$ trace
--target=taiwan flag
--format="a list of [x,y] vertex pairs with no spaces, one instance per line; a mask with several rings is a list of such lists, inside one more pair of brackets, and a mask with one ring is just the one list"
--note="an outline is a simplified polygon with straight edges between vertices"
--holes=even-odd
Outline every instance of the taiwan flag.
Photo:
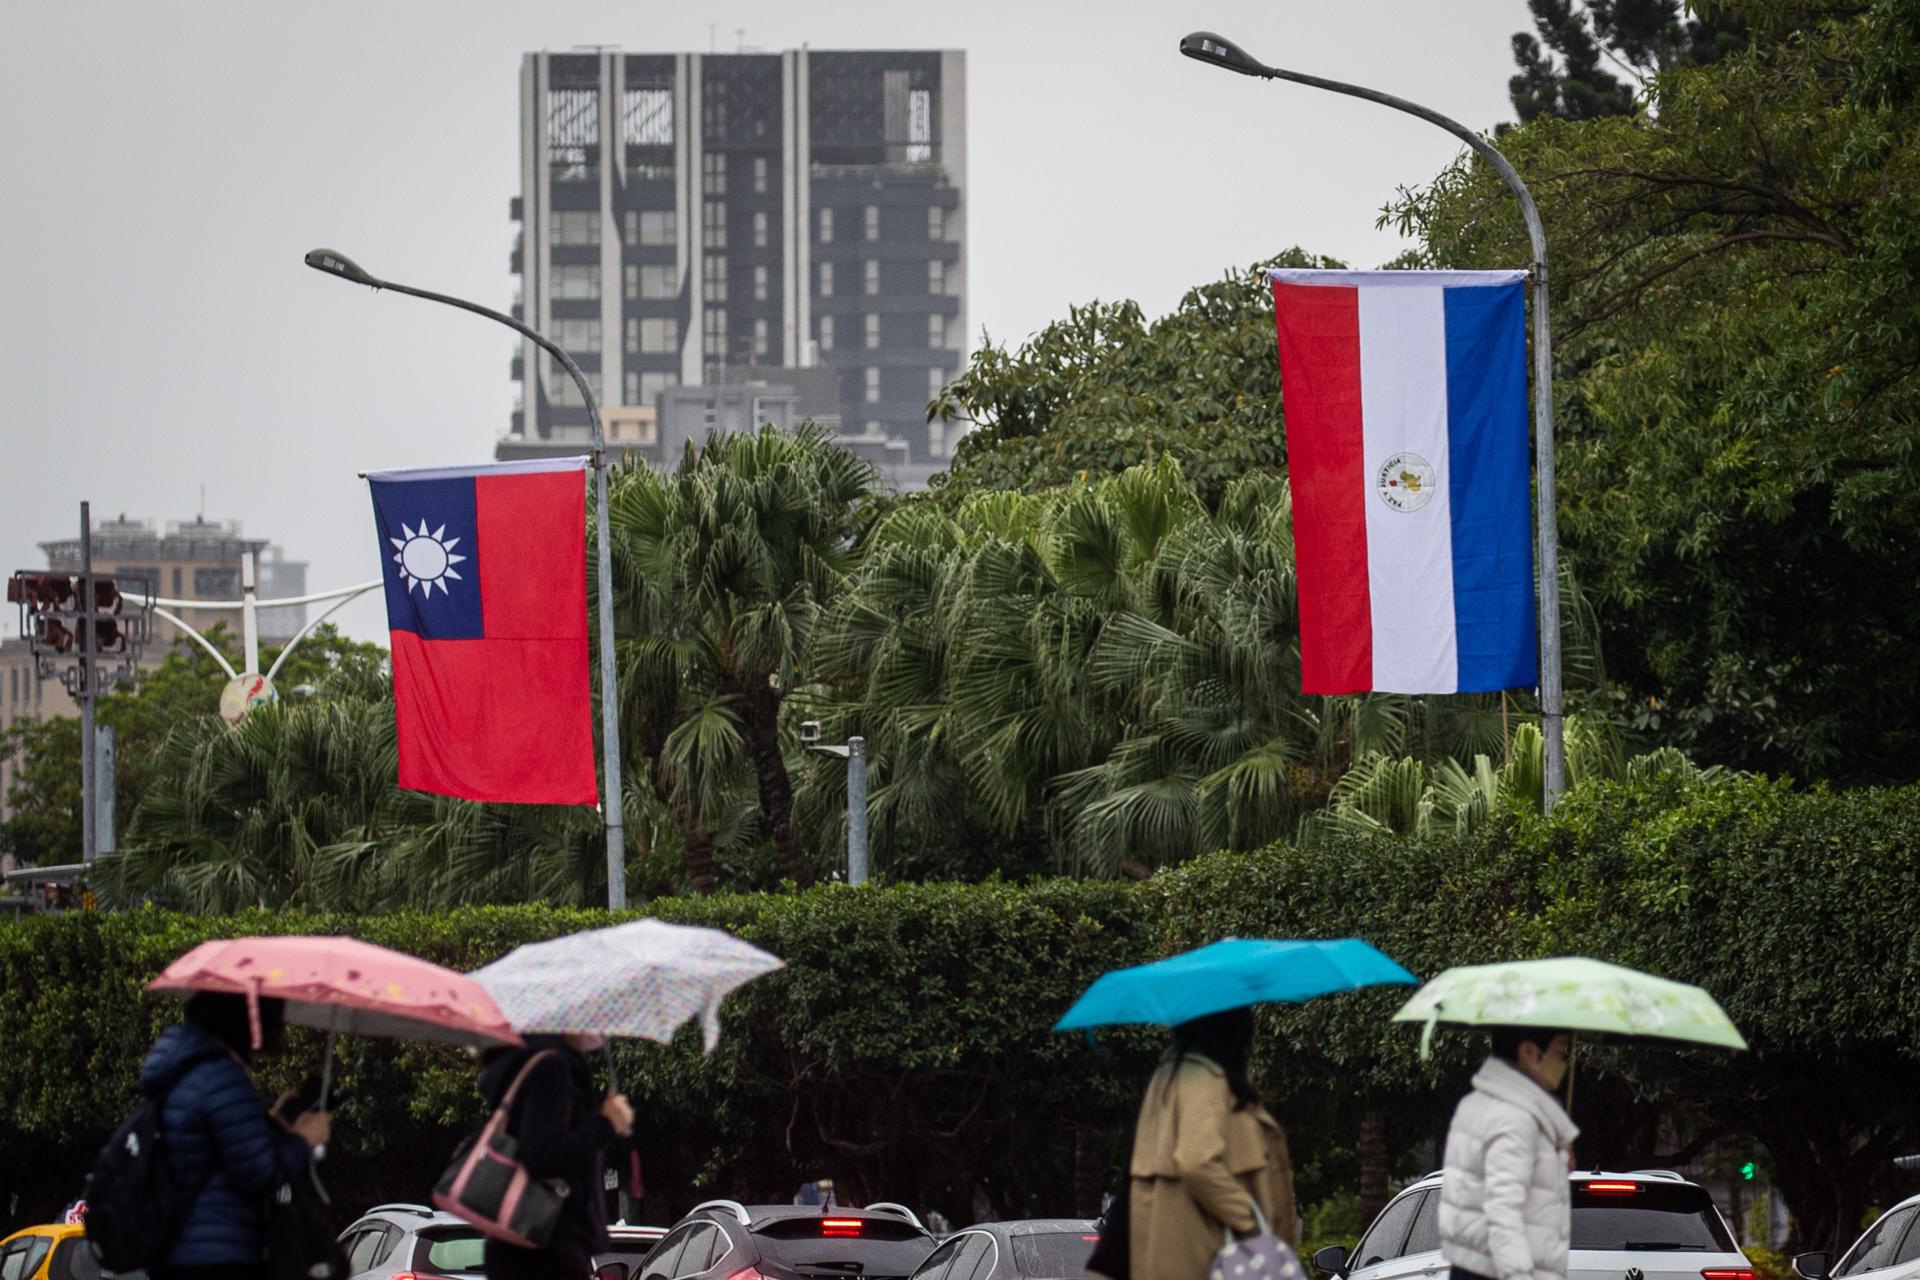
[[1337,271],[1271,270],[1293,508],[1303,692],[1316,694],[1485,692],[1532,686],[1537,682],[1536,618],[1529,476],[1523,271]]
[[559,804],[597,803],[591,723],[586,590],[584,457],[469,467],[369,472],[390,630],[401,787],[480,801]]

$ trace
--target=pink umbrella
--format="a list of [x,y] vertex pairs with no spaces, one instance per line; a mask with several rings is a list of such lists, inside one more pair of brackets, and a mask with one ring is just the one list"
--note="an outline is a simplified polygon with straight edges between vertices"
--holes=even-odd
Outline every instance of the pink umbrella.
[[[286,1021],[329,1031],[472,1045],[521,1043],[490,995],[473,979],[429,961],[346,937],[264,936],[206,941],[170,965],[148,984],[149,991],[170,994],[210,991],[246,995],[258,1047],[258,999],[284,999]],[[323,1108],[330,1084],[333,1034],[329,1035],[321,1100]]]

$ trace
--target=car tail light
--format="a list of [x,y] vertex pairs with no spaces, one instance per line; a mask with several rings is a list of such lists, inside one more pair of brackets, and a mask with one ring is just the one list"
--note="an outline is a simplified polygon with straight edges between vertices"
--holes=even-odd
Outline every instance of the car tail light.
[[1081,1237],[1084,1241],[1091,1242],[1098,1242],[1102,1237],[1098,1234],[1085,1234]]
[[729,1276],[727,1280],[765,1280],[762,1274],[752,1267],[747,1267]]
[[1637,1194],[1641,1189],[1640,1184],[1634,1182],[1616,1181],[1589,1181],[1584,1184],[1584,1189],[1589,1193],[1605,1195],[1626,1195]]
[[863,1221],[859,1219],[823,1218],[820,1222],[822,1236],[835,1237],[855,1237],[861,1235],[863,1228]]
[[1752,1268],[1709,1268],[1701,1271],[1702,1280],[1756,1280],[1756,1274]]

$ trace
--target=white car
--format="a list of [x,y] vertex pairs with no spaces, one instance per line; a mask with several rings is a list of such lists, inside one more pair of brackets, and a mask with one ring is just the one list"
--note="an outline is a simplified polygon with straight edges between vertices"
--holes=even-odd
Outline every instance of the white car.
[[1829,1255],[1824,1252],[1799,1254],[1793,1261],[1794,1272],[1806,1280],[1920,1280],[1920,1195],[1899,1203],[1885,1213],[1860,1237],[1835,1266],[1829,1268]]
[[[1581,1172],[1572,1174],[1569,1280],[1757,1280],[1750,1261],[1741,1253],[1710,1195],[1703,1188],[1667,1171],[1640,1171],[1624,1174]],[[1323,1271],[1346,1280],[1443,1280],[1450,1269],[1440,1252],[1438,1222],[1441,1176],[1435,1172],[1410,1185],[1391,1200],[1369,1226],[1350,1257],[1337,1245],[1318,1251],[1312,1261]]]

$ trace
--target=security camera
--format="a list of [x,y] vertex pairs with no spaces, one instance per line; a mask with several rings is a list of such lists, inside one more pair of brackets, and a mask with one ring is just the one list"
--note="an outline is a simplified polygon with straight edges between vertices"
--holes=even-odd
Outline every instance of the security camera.
[[820,722],[811,720],[801,722],[799,729],[799,739],[803,745],[811,745],[817,743],[821,736],[821,727]]

